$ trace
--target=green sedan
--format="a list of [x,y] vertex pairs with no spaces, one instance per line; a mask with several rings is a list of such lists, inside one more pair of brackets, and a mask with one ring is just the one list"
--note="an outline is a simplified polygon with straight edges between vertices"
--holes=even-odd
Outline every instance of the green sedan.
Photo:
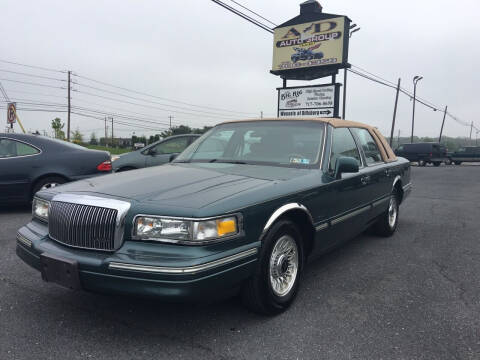
[[38,192],[33,203],[33,219],[17,232],[17,255],[41,273],[43,280],[70,288],[106,293],[156,297],[168,301],[203,301],[231,296],[240,293],[247,307],[263,314],[277,314],[290,306],[299,290],[301,277],[307,262],[371,227],[381,236],[391,236],[398,225],[399,207],[411,190],[409,160],[396,157],[378,130],[364,124],[336,119],[260,119],[262,120],[228,122],[217,125],[192,144],[170,164],[84,180]]

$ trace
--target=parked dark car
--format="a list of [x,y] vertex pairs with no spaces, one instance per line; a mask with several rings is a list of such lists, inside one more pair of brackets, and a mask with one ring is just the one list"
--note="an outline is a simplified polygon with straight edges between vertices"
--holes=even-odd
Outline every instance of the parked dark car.
[[43,279],[71,288],[101,292],[153,296],[172,301],[189,300],[198,301],[241,293],[245,304],[254,311],[270,314],[281,312],[291,304],[298,290],[302,273],[307,261],[372,227],[380,235],[391,236],[398,225],[399,207],[411,190],[409,161],[396,157],[378,130],[363,124],[336,119],[263,119],[223,123],[211,129],[169,164],[77,182],[39,192],[34,200],[32,221],[17,231],[17,254],[27,263],[41,272]]
[[185,135],[181,135],[171,136],[161,140],[135,151],[119,155],[112,156],[112,162],[113,170],[118,172],[153,166],[162,165],[171,161],[201,135],[195,134],[187,134]]
[[0,134],[0,203],[30,201],[35,193],[41,189],[47,189],[65,183],[111,172],[110,153],[103,151],[90,150],[68,142],[37,135],[15,134]]
[[405,158],[412,162],[418,162],[419,166],[424,166],[429,163],[435,166],[439,166],[443,162],[449,165],[450,160],[447,154],[447,149],[444,145],[440,143],[430,142],[424,142],[422,143],[413,143],[400,145],[395,151],[395,154]]
[[457,150],[450,155],[450,159],[455,165],[459,165],[463,162],[480,162],[480,147],[476,146],[468,146],[466,147],[462,147]]

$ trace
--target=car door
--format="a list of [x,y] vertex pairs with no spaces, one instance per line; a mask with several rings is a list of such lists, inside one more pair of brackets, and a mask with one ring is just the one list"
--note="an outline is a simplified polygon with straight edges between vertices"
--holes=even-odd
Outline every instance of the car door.
[[10,138],[2,137],[0,140],[0,199],[2,202],[7,201],[12,201],[25,200],[29,198],[30,194],[31,171],[34,165],[36,155],[41,153],[40,149],[26,143]]
[[174,137],[176,138],[167,139],[152,147],[147,150],[146,155],[146,167],[161,165],[170,162],[172,158],[180,153],[190,144],[190,137],[186,136]]
[[342,156],[354,157],[358,162],[361,169],[363,164],[359,150],[353,136],[348,128],[332,128],[330,150],[330,154],[328,160],[328,183],[327,188],[323,191],[322,202],[319,206],[327,207],[327,213],[330,225],[326,230],[318,234],[317,242],[319,245],[317,248],[320,253],[327,248],[331,247],[356,235],[363,230],[367,219],[365,214],[368,209],[365,197],[362,191],[365,185],[364,173],[343,173],[341,179],[335,179],[334,175],[334,171],[338,158]]
[[375,205],[369,215],[369,221],[383,212],[388,203],[391,190],[391,183],[393,179],[390,180],[390,169],[383,159],[379,149],[379,145],[372,135],[367,129],[361,128],[351,128],[357,142],[361,150],[362,156],[366,165],[361,171],[366,179],[365,185],[362,189],[362,193],[364,201]]

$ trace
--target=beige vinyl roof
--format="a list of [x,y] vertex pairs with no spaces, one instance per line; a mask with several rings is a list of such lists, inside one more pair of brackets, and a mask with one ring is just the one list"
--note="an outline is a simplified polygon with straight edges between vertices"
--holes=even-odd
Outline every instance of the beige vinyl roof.
[[363,128],[367,130],[372,136],[377,143],[377,145],[381,153],[382,157],[385,162],[389,162],[396,161],[396,157],[393,151],[386,140],[377,128],[371,126],[363,123],[348,120],[344,120],[339,118],[299,118],[293,117],[291,118],[262,118],[239,120],[227,121],[222,123],[234,123],[238,122],[261,121],[317,121],[329,124],[335,128],[351,127],[356,128]]

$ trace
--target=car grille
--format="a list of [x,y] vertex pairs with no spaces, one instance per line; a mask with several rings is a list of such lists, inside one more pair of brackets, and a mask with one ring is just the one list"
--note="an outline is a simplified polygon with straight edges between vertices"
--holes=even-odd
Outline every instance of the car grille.
[[89,249],[102,250],[106,251],[115,250],[115,236],[117,229],[117,220],[118,210],[116,209],[81,204],[52,201],[49,210],[49,234],[52,239],[64,244],[75,247]]

